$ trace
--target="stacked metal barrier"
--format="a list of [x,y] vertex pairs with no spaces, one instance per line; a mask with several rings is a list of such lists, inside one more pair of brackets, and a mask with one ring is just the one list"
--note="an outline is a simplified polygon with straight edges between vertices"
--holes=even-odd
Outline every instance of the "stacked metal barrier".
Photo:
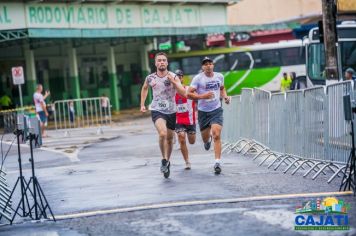
[[8,133],[13,132],[16,127],[17,110],[7,110],[5,111],[1,111],[0,114],[1,124],[1,128],[3,128],[4,132],[4,133]]
[[11,191],[6,181],[6,174],[1,168],[0,170],[0,219],[3,217],[7,219],[7,220],[11,220],[12,216],[12,212],[11,208],[5,206],[10,204],[11,207],[11,201],[9,201],[11,193]]
[[[80,128],[99,127],[106,126],[111,124],[111,117],[110,102],[108,98],[99,97],[95,98],[75,99],[56,101],[53,106],[54,113],[55,125],[56,130],[62,129],[67,131],[71,129]],[[107,106],[105,107],[102,106],[103,99],[107,99]]]
[[225,114],[225,133],[223,138],[228,140],[224,150],[229,152],[234,151],[244,154],[254,154],[253,159],[262,158],[260,165],[266,163],[270,169],[273,165],[275,170],[283,166],[285,167],[284,174],[291,169],[293,174],[300,170],[305,170],[304,177],[314,172],[313,180],[321,174],[331,173],[330,182],[344,170],[347,162],[351,147],[350,124],[344,119],[343,95],[352,94],[352,81],[334,84],[324,87],[323,86],[302,90],[272,94],[260,89],[242,89],[241,99],[233,97],[231,108],[224,104]]

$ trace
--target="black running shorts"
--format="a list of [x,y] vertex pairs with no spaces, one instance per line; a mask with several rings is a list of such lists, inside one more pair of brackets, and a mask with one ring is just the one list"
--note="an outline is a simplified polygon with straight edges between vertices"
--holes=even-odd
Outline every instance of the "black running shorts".
[[152,109],[151,114],[151,115],[153,123],[155,123],[157,119],[161,118],[165,120],[166,122],[166,126],[168,129],[175,130],[176,118],[176,113],[169,114],[165,114],[158,111],[153,111]]

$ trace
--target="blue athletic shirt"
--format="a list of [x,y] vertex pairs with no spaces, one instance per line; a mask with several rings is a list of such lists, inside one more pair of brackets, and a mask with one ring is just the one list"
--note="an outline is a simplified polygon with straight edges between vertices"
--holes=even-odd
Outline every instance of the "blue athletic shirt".
[[199,94],[203,94],[209,91],[213,91],[214,93],[214,97],[210,99],[200,99],[198,102],[198,110],[200,111],[209,112],[215,110],[220,107],[221,107],[220,96],[220,87],[224,85],[224,76],[220,73],[214,72],[212,77],[208,77],[202,72],[195,76],[192,81],[190,85],[191,87],[195,88],[197,93]]

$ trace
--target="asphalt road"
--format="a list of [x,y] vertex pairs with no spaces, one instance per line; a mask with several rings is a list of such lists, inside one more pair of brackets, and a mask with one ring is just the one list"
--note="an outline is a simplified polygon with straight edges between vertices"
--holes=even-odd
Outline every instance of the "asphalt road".
[[[171,178],[165,179],[159,171],[160,155],[155,130],[149,117],[119,124],[103,129],[104,134],[97,134],[97,129],[74,131],[68,136],[64,136],[64,132],[51,131],[42,148],[35,150],[36,174],[52,209],[59,221],[55,223],[49,222],[34,223],[17,218],[17,224],[10,226],[0,226],[0,235],[189,235],[352,235],[356,234],[355,198],[348,195],[339,197],[352,205],[349,213],[351,230],[346,232],[326,232],[294,231],[295,207],[303,201],[321,196],[326,192],[337,192],[341,180],[337,179],[330,184],[325,183],[331,175],[322,175],[313,181],[310,177],[302,178],[302,170],[295,175],[281,173],[285,166],[276,171],[260,165],[249,157],[236,154],[223,155],[223,173],[217,176],[213,172],[213,151],[205,151],[199,137],[196,144],[189,146],[192,170],[184,170],[184,163],[179,150],[174,150],[172,155]],[[5,164],[8,181],[12,187],[18,175],[17,150],[13,147],[8,156]],[[25,178],[30,178],[29,149],[27,145],[22,145]],[[7,134],[3,147],[7,148],[13,137]],[[18,190],[14,202],[18,202]],[[315,195],[307,196],[308,192]]]

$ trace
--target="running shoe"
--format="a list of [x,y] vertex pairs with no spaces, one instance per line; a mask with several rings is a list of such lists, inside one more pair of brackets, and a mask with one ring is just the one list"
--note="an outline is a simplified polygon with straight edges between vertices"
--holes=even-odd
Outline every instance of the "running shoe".
[[221,168],[220,163],[215,163],[214,168],[215,174],[220,174],[221,172]]
[[161,161],[161,165],[160,169],[162,173],[168,172],[166,171],[168,170],[167,165],[168,161],[166,159],[162,159]]
[[164,173],[164,177],[167,178],[170,176],[170,162],[169,161],[165,161],[168,163],[166,163],[167,171],[166,172],[162,172]]
[[190,170],[191,168],[191,164],[192,163],[188,162],[186,164],[185,170]]
[[204,144],[205,151],[206,149],[208,151],[210,149],[212,140],[212,136],[210,136],[209,141],[205,143]]

